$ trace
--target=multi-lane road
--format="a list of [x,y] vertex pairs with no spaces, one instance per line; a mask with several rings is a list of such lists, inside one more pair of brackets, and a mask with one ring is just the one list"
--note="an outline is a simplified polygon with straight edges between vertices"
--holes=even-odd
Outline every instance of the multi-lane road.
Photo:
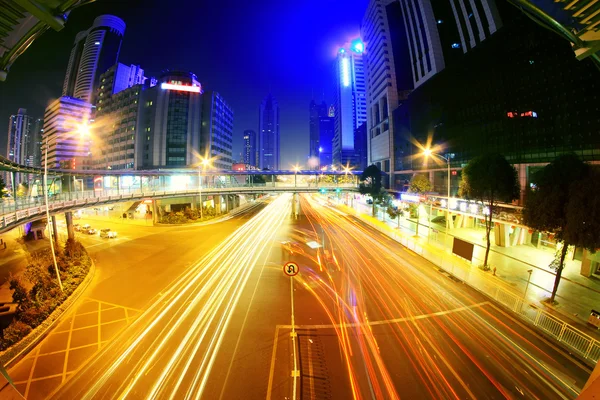
[[[190,399],[356,399],[533,398],[548,399],[575,398],[591,371],[493,304],[488,298],[441,272],[420,257],[327,203],[323,197],[302,196],[299,218],[292,213],[292,195],[280,195],[252,208],[233,219],[210,226],[177,228],[139,228],[145,233],[125,241],[99,245],[103,250],[96,253],[99,274],[89,296],[140,310],[136,318],[75,370],[65,372],[63,380],[47,395],[62,399],[123,398]],[[300,266],[300,273],[293,280],[283,274],[282,265],[291,260]]]

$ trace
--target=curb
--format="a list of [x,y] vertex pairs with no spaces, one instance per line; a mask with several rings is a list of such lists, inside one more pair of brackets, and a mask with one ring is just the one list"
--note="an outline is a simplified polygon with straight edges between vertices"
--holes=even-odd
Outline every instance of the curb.
[[0,365],[2,365],[7,369],[11,368],[18,361],[32,350],[48,333],[52,329],[53,329],[62,316],[68,312],[76,301],[80,298],[83,292],[87,289],[95,274],[96,267],[94,261],[88,253],[91,263],[90,268],[84,280],[66,300],[54,310],[51,314],[45,321],[35,328],[25,337],[20,341],[0,354]]

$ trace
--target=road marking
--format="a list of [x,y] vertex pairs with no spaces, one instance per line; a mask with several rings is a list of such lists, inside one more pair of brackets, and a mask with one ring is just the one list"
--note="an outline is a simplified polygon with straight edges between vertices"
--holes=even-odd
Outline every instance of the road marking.
[[24,396],[26,398],[28,397],[30,386],[32,381],[33,375],[37,362],[41,347],[42,346],[38,346],[35,354],[34,357],[33,363],[31,368],[27,382],[25,391]]
[[64,361],[62,379],[62,383],[64,383],[66,379],[68,360],[70,349],[70,344],[71,342],[74,325],[75,318],[75,314],[74,313],[71,317],[71,321],[70,328],[68,332],[68,336]]
[[[366,323],[354,323],[310,325],[295,325],[295,329],[322,329],[337,328],[352,327],[371,326],[384,325],[415,320],[424,319],[451,314],[476,308],[491,304],[489,301],[479,303],[468,306],[465,306],[449,310],[420,315],[416,316],[404,317],[394,319],[374,321],[369,321]],[[277,326],[283,329],[291,329],[292,325],[279,325]]]
[[273,382],[273,378],[275,366],[277,348],[278,344],[278,339],[280,327],[280,325],[277,325],[276,327],[274,339],[273,350],[271,359],[269,376],[267,392],[266,399],[269,400],[271,399],[272,386]]

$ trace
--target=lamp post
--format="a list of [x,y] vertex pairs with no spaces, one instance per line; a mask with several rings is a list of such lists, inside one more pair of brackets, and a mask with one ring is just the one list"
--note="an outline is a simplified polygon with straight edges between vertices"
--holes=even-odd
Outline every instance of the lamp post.
[[[48,155],[50,143],[50,139],[48,134],[45,141],[45,147],[46,149],[44,157],[44,174],[43,183],[44,195],[46,207],[46,213],[48,230],[49,234],[52,257],[53,257],[53,262],[59,286],[62,293],[64,291],[58,267],[57,262],[54,245],[54,239],[52,236],[52,230],[49,225],[51,220],[50,215],[48,195],[48,189],[47,185],[48,175]],[[78,132],[80,133],[81,137],[89,135],[89,129],[87,125],[83,125],[78,128]],[[55,140],[59,136],[54,136]]]
[[[430,156],[439,158],[447,162],[447,206],[446,227],[445,236],[447,242],[448,233],[449,229],[450,209],[450,181],[451,181],[450,161],[452,157],[449,155],[446,157],[440,154],[432,152],[431,148],[426,148],[423,153],[426,157]],[[417,223],[418,225],[418,220]]]
[[200,215],[201,221],[203,218],[203,210],[202,191],[202,176],[204,172],[204,168],[208,166],[210,163],[210,159],[205,158],[201,157],[201,161],[199,167],[199,189],[200,211]]
[[524,296],[525,302],[526,300],[526,299],[528,288],[533,270],[531,270],[533,269],[527,270],[528,274],[529,274],[528,279],[525,290],[524,294],[523,298]]

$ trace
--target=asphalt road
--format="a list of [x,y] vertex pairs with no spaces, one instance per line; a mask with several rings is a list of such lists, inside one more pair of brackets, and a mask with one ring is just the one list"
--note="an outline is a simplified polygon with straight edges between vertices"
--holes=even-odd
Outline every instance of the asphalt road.
[[[210,399],[395,399],[434,399],[457,398],[483,399],[518,398],[561,399],[575,398],[591,371],[487,300],[483,295],[450,278],[420,257],[355,219],[327,205],[320,197],[303,197],[300,219],[292,218],[290,195],[282,195],[241,224],[239,220],[226,221],[212,227],[164,230],[135,228],[136,239],[118,245],[110,242],[96,246],[103,249],[94,255],[104,268],[91,291],[104,299],[141,310],[139,316],[50,395],[54,398],[67,399],[105,398]],[[293,280],[283,274],[282,265],[290,260],[300,265],[300,273]],[[130,234],[119,232],[121,239]]]

